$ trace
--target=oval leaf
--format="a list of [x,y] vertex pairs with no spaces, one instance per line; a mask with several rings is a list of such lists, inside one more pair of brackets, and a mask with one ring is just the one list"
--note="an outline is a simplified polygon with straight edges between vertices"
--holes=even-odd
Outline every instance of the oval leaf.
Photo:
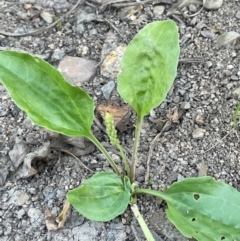
[[197,178],[188,178],[173,184],[169,189],[162,193],[160,192],[150,190],[145,192],[146,193],[163,198],[168,204],[168,208],[166,212],[169,219],[180,231],[184,235],[189,238],[194,238],[200,241],[235,241],[240,240],[240,192],[227,184],[217,181],[210,177],[199,177]]
[[141,30],[139,32],[130,43],[125,51],[121,64],[122,71],[118,76],[118,92],[125,101],[130,104],[140,117],[147,115],[150,111],[152,109],[158,106],[165,99],[168,92],[169,91],[176,76],[179,54],[180,50],[178,40],[179,38],[178,33],[178,29],[174,21],[170,20],[165,21],[156,21],[147,25]]
[[116,217],[121,214],[125,211],[130,200],[131,192],[130,181],[128,177],[124,177],[124,184],[119,176],[114,173],[110,172],[101,172],[96,174],[89,179],[87,179],[81,187],[72,190],[67,193],[67,199],[76,210],[81,214],[87,218],[91,220],[100,221],[108,221]]
[[24,53],[12,51],[2,51],[0,54],[0,82],[2,82],[8,91],[10,95],[18,107],[27,113],[30,119],[36,124],[56,132],[71,136],[91,136],[90,129],[93,122],[94,114],[94,104],[92,98],[82,89],[67,82],[60,72],[49,64],[40,58]]

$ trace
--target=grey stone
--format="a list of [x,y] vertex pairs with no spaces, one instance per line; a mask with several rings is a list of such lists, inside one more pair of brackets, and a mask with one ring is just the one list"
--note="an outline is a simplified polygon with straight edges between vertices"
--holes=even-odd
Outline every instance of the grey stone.
[[190,109],[191,107],[191,106],[190,102],[182,102],[180,106],[181,109]]
[[180,102],[180,98],[181,97],[177,96],[173,98],[173,102],[175,103],[179,103]]
[[96,61],[77,57],[65,56],[60,62],[58,68],[62,73],[68,81],[75,85],[81,86],[82,83],[87,82],[96,74],[97,66],[96,68],[97,63]]
[[62,59],[65,54],[65,50],[63,49],[55,49],[51,57],[53,61],[57,61]]
[[113,90],[115,86],[115,85],[114,81],[109,81],[108,83],[102,86],[101,90],[105,99],[108,100],[110,97],[111,93]]
[[238,76],[232,75],[231,78],[231,80],[236,81],[239,79]]
[[193,4],[190,4],[189,7],[190,12],[197,12],[197,6]]
[[206,38],[213,39],[211,40],[215,39],[216,36],[215,35],[212,31],[207,30],[203,30],[202,32],[201,30],[201,35]]

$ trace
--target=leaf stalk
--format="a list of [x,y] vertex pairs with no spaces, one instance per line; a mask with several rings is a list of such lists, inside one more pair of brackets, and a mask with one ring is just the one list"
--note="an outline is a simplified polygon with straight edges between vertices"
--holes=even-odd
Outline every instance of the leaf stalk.
[[117,175],[121,176],[121,173],[119,169],[107,151],[94,135],[91,133],[92,134],[87,137],[87,138],[94,143],[99,150],[104,154],[114,171]]
[[135,137],[133,149],[132,161],[130,169],[130,177],[131,183],[134,183],[135,181],[136,163],[137,161],[137,154],[139,143],[141,130],[143,122],[143,117],[138,115],[137,114],[137,119],[135,133]]

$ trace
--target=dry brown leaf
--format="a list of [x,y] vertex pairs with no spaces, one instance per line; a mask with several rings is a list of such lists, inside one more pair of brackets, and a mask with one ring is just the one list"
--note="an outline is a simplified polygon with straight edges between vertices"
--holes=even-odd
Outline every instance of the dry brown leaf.
[[15,140],[15,143],[13,149],[9,151],[9,155],[12,165],[12,171],[16,170],[19,166],[24,160],[25,156],[29,153],[29,148],[23,140],[19,137],[18,136]]
[[131,107],[128,105],[122,106],[118,106],[110,104],[99,104],[96,109],[97,111],[102,117],[104,120],[104,117],[107,112],[111,114],[113,116],[116,128],[120,131],[122,132],[127,130],[129,128],[130,122],[131,111]]
[[173,111],[173,112],[167,114],[167,118],[172,122],[174,123],[178,122],[179,118],[180,118],[178,109],[176,107]]
[[[95,145],[86,138],[84,137],[69,137],[61,134],[55,135],[53,135],[49,132],[52,136],[50,136],[51,143],[51,147],[53,147],[59,149],[66,149],[70,151],[73,155],[78,156],[86,155],[92,153],[95,149]],[[70,148],[66,145],[69,144],[73,147]]]
[[62,228],[64,226],[66,219],[67,214],[70,208],[71,207],[69,202],[66,200],[66,202],[64,204],[63,208],[61,212],[58,216],[56,220],[56,221],[58,224],[58,228]]
[[75,155],[75,156],[79,156],[86,155],[92,153],[95,149],[95,145],[90,141],[87,138],[83,137],[72,137],[64,136],[62,135],[61,137],[64,142],[69,144],[73,146],[73,148],[71,148],[71,153]]
[[233,46],[236,41],[238,37],[239,39],[240,35],[240,34],[236,32],[232,31],[228,32],[227,32],[221,35],[217,38],[217,43],[219,46],[226,45],[224,46],[232,44],[233,44]]
[[50,231],[55,231],[63,227],[65,223],[67,214],[70,208],[70,204],[66,199],[66,201],[61,212],[56,219],[51,213],[49,209],[46,210],[45,215],[45,220],[46,226],[49,232]]
[[211,32],[216,33],[222,33],[224,30],[225,29],[219,28],[208,26],[206,26]]
[[19,178],[27,178],[31,176],[36,174],[38,171],[34,168],[32,167],[32,163],[33,161],[44,160],[47,158],[50,152],[49,146],[50,144],[50,142],[45,142],[47,143],[44,143],[42,147],[41,147],[35,151],[28,154],[26,156],[24,159],[23,165],[22,169],[21,169],[19,174]]
[[55,218],[51,213],[49,209],[47,209],[45,213],[45,220],[46,226],[49,232],[50,231],[55,231],[60,228],[58,228],[58,223],[57,223]]

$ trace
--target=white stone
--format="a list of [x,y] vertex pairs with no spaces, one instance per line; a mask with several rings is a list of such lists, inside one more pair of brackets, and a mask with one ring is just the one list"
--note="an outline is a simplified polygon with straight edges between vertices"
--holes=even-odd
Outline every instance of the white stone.
[[204,134],[206,131],[207,130],[200,128],[195,129],[192,134],[192,135],[194,139],[198,139],[203,138]]
[[81,84],[90,80],[95,75],[97,68],[97,62],[93,60],[86,59],[77,57],[65,56],[64,57],[60,62],[58,68],[60,71],[68,81],[75,85],[81,86]]
[[215,10],[219,9],[222,5],[223,4],[223,0],[203,0],[203,7],[208,10]]

